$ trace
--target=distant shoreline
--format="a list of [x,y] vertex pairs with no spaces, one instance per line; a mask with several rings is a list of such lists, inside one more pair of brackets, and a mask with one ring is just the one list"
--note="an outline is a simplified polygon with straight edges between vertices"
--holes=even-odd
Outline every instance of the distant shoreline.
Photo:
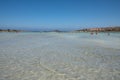
[[120,26],[118,27],[110,27],[98,28],[89,28],[77,30],[73,31],[75,32],[120,32]]
[[18,30],[12,29],[0,29],[0,32],[24,32],[22,30]]
[[120,32],[120,26],[116,26],[118,27],[109,27],[95,28],[89,28],[76,30],[70,31],[64,31],[58,30],[44,31],[30,31],[24,30],[26,31],[22,30],[10,29],[0,29],[0,32]]

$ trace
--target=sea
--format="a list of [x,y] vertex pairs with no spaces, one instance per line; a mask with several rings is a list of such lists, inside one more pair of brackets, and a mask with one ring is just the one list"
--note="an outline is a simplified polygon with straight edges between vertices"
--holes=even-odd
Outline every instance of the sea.
[[72,32],[20,32],[16,33],[8,32],[1,32],[0,35],[0,80],[120,80],[120,32],[114,32],[108,33],[110,34],[106,33],[91,34],[88,32],[82,32],[78,33]]

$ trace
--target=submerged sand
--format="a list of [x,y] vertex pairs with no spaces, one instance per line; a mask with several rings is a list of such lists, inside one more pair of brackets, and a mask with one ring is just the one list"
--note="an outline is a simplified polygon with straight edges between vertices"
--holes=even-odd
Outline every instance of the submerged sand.
[[30,32],[32,33],[0,33],[0,80],[120,80],[120,33],[111,33],[109,36],[105,33],[100,33],[97,35],[91,35],[88,33],[57,33],[53,32],[43,33],[35,33]]

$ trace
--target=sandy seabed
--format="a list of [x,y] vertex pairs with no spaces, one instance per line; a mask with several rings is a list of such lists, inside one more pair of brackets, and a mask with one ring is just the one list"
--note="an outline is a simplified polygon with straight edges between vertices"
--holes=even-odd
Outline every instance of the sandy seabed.
[[108,37],[107,33],[100,33],[96,35],[91,35],[88,33],[61,33],[49,32],[45,33],[33,32],[28,32],[24,33],[0,33],[0,80],[120,80],[120,33],[111,33]]

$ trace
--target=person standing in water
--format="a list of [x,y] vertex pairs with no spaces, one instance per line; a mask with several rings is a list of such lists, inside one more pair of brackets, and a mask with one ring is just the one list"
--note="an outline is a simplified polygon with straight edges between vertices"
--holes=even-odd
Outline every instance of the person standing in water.
[[97,30],[96,32],[96,36],[98,34]]
[[93,35],[93,32],[91,32],[91,35]]
[[108,33],[108,37],[110,35],[109,31]]

